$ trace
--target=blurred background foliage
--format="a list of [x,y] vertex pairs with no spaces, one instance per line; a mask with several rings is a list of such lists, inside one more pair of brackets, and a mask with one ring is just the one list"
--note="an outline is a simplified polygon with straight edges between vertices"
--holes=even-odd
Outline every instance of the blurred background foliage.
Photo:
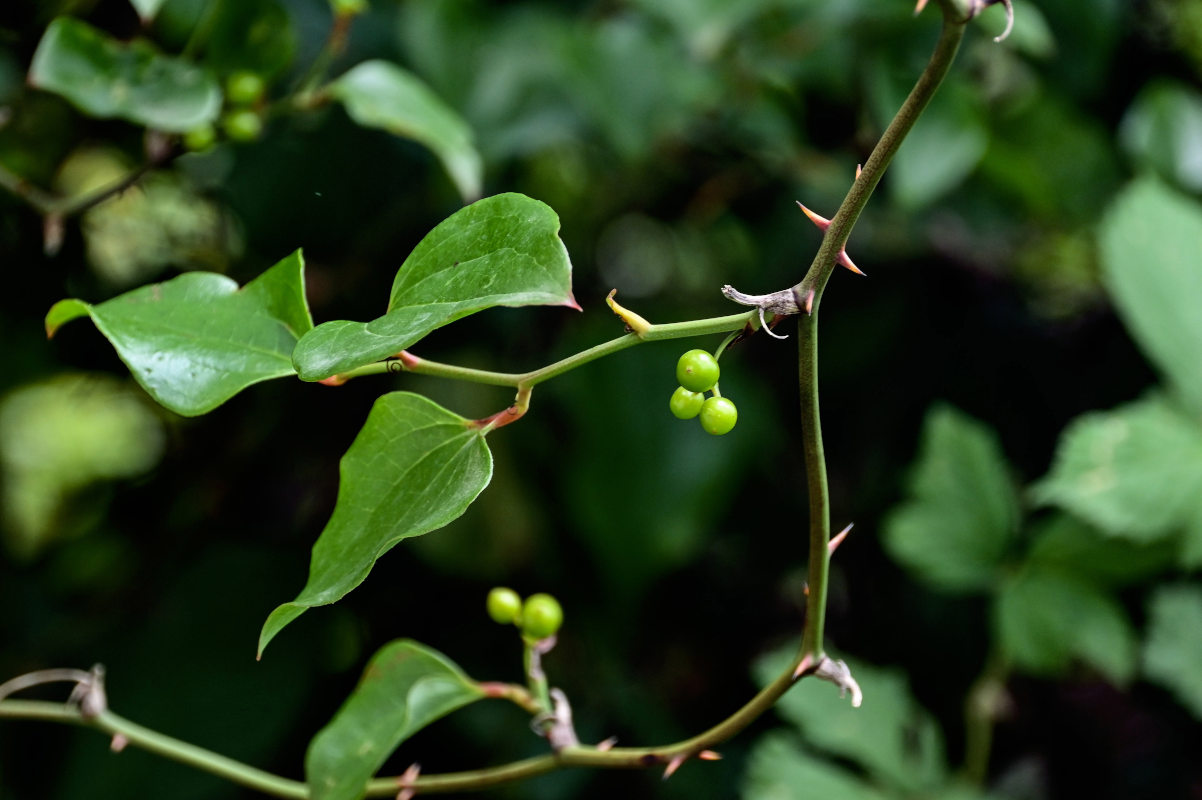
[[[0,262],[0,498],[0,678],[46,666],[107,665],[112,706],[135,721],[295,777],[307,742],[344,699],[369,654],[392,637],[411,636],[444,651],[479,679],[519,679],[519,643],[484,617],[483,596],[496,583],[559,595],[568,620],[548,670],[573,699],[582,738],[638,744],[680,739],[731,713],[770,671],[775,647],[799,635],[806,517],[792,345],[756,337],[723,357],[723,390],[740,404],[739,428],[718,440],[666,414],[679,347],[649,344],[540,386],[529,417],[491,437],[497,478],[461,521],[392,551],[354,595],[304,617],[256,664],[255,635],[268,610],[295,593],[336,492],[337,464],[378,393],[407,387],[470,417],[493,413],[512,399],[503,391],[412,376],[361,379],[338,389],[280,381],[255,387],[203,418],[182,419],[149,404],[97,331],[78,323],[46,342],[41,317],[58,298],[98,301],[190,268],[223,271],[243,283],[297,247],[305,248],[314,318],[371,319],[384,308],[392,273],[423,234],[460,206],[471,184],[444,171],[468,147],[482,157],[484,194],[520,190],[559,212],[583,315],[559,309],[495,310],[439,331],[415,348],[420,356],[498,370],[531,369],[619,333],[602,300],[609,289],[653,322],[730,313],[718,286],[767,293],[799,279],[820,239],[792,201],[829,215],[925,61],[939,24],[934,10],[915,18],[909,0],[513,0],[379,0],[355,22],[330,77],[372,58],[410,69],[472,132],[451,154],[434,139],[358,126],[340,106],[290,107],[331,30],[331,8],[320,0],[14,0],[0,11]],[[1202,791],[1202,584],[1202,324],[1191,303],[1202,291],[1202,0],[1016,0],[1016,31],[999,45],[1000,8],[971,28],[952,76],[905,146],[852,237],[851,252],[870,279],[836,274],[822,308],[822,391],[835,527],[857,522],[833,563],[831,650],[852,655],[867,701],[855,712],[826,685],[806,682],[711,765],[688,765],[666,784],[655,774],[569,772],[494,791],[496,797],[1068,797],[1194,796]],[[146,133],[183,94],[98,112],[83,100],[27,86],[26,75],[45,30],[61,14],[81,19],[114,40],[149,39],[143,58],[179,57],[201,115],[217,113],[210,88],[241,69],[264,76],[263,132],[218,126],[215,146],[184,155],[175,137]],[[140,752],[111,756],[102,737],[38,723],[0,724],[0,797],[250,797],[248,792]],[[519,711],[484,703],[447,718],[404,746],[388,768],[419,762],[428,773],[494,764],[541,751]],[[45,219],[24,198],[32,186],[76,198],[150,161],[158,167],[125,193],[67,220]]]

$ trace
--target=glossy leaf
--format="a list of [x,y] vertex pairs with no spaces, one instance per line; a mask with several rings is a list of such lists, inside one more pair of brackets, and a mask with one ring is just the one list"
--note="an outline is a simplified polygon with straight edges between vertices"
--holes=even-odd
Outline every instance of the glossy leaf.
[[377,399],[362,430],[340,462],[340,485],[334,512],[313,548],[308,582],[294,601],[280,606],[266,620],[260,636],[259,655],[273,637],[308,608],[335,602],[364,581],[376,560],[402,540],[434,531],[460,516],[492,479],[492,457],[478,426],[419,395],[398,391]]
[[483,199],[453,214],[422,239],[397,272],[386,315],[367,323],[336,321],[319,325],[298,344],[294,357],[298,374],[305,380],[318,380],[397,354],[437,328],[468,315],[495,306],[564,305],[577,308],[571,290],[571,264],[565,248],[558,236],[559,219],[547,205],[519,194],[503,194]]
[[95,117],[124,119],[163,131],[182,132],[215,120],[221,107],[221,92],[216,82],[208,72],[184,60],[163,55],[146,42],[121,43],[86,23],[61,16],[50,24],[36,50],[29,75],[31,85],[63,96],[83,112]]
[[[830,683],[809,679],[794,687],[777,705],[776,712],[800,730],[808,743],[830,754],[853,761],[868,771],[877,782],[909,794],[927,792],[942,784],[947,777],[941,734],[933,718],[915,702],[900,671],[883,669],[866,664],[849,662],[851,673],[862,688],[864,699],[862,707],[856,708]],[[757,683],[766,685],[777,676],[794,652],[790,649],[769,655],[756,663],[754,670]]]
[[892,556],[932,585],[951,591],[988,589],[998,576],[1000,563],[1016,532],[1019,510],[1004,458],[992,430],[949,406],[938,406],[929,411],[923,430],[919,455],[910,480],[910,499],[885,520],[884,544]]
[[1153,542],[1202,524],[1202,433],[1195,422],[1160,397],[1154,396],[1109,411],[1084,415],[1073,421],[1061,436],[1050,473],[1033,488],[1032,495],[1039,502],[1059,506],[1109,534],[1142,543]]
[[312,326],[304,294],[302,254],[298,250],[240,289],[228,276],[204,272],[185,273],[166,282],[145,286],[94,306],[72,298],[53,305],[46,317],[47,336],[53,336],[61,324],[86,315],[112,344],[139,384],[160,404],[187,417],[209,412],[252,384],[293,374],[290,355],[298,339]]
[[1144,674],[1151,680],[1169,689],[1186,708],[1202,720],[1202,670],[1198,669],[1202,661],[1202,590],[1197,586],[1178,585],[1163,587],[1157,590],[1149,605],[1149,629],[1143,655]]
[[1198,313],[1196,299],[1202,295],[1202,270],[1198,266],[1198,254],[1202,252],[1202,206],[1151,178],[1143,178],[1132,183],[1120,194],[1103,221],[1100,236],[1103,277],[1118,312],[1141,347],[1195,412],[1202,411],[1202,373],[1197,354],[1202,351],[1202,314]]
[[354,691],[332,720],[312,739],[306,757],[305,770],[312,800],[356,800],[364,796],[367,782],[400,744],[424,727],[451,712],[483,697],[481,690],[452,662],[440,653],[411,640],[398,640],[385,645],[374,655]]
[[1134,631],[1121,608],[1113,598],[1078,579],[1047,569],[1030,569],[1009,580],[997,597],[994,612],[995,635],[1005,656],[1019,668],[1038,675],[1054,675],[1064,672],[1075,658],[1088,663],[1116,684],[1125,684],[1133,677],[1136,665],[1136,643]]
[[481,197],[483,163],[474,146],[472,131],[464,120],[415,75],[390,62],[373,59],[359,64],[328,85],[330,95],[343,103],[349,116],[359,125],[386,130],[395,135],[414,140],[427,147],[436,154],[466,201]]

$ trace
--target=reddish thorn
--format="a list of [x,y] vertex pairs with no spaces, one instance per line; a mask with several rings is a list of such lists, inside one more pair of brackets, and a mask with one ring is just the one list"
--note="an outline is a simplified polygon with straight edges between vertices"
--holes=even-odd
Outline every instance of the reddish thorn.
[[397,800],[411,800],[416,794],[416,790],[415,785],[420,774],[420,765],[417,763],[412,764],[398,777],[397,782],[400,789],[397,795]]
[[809,596],[809,588],[808,583],[804,583],[806,584],[803,584],[803,595],[807,597]]
[[721,760],[722,758],[721,754],[715,751],[709,750],[704,750],[697,754],[699,759],[709,761],[714,761]]
[[805,295],[803,306],[807,315],[811,314],[815,297],[815,292],[812,288]]
[[339,386],[343,385],[347,382],[347,378],[344,376],[335,374],[317,382],[327,386]]
[[794,671],[793,675],[793,679],[796,680],[809,671],[812,661],[812,657],[808,654],[803,658]]
[[829,541],[828,546],[828,553],[833,554],[837,548],[842,542],[853,528],[854,523],[851,523]]
[[687,760],[687,756],[682,754],[676,756],[669,762],[664,771],[662,778],[665,781],[672,776],[683,763]]
[[915,15],[921,13],[927,4],[928,0],[918,0],[915,10]]
[[604,752],[611,750],[616,745],[618,740],[616,736],[612,736],[597,744],[595,748],[599,751]]
[[118,733],[113,735],[110,744],[111,751],[115,753],[119,753],[123,751],[129,742],[128,738],[122,734]]
[[867,275],[857,267],[848,255],[845,249],[842,249],[837,256],[837,263],[847,268],[858,275],[865,276]]
[[857,164],[856,169],[856,179],[857,181],[860,177],[862,173],[862,166],[861,164]]
[[798,201],[795,201],[799,207],[814,224],[821,230],[825,231],[830,226],[830,220],[819,215],[809,209]]

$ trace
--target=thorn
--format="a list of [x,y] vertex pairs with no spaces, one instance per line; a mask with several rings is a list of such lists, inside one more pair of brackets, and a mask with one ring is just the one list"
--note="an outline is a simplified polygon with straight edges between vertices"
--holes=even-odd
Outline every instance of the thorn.
[[804,300],[803,307],[807,315],[811,315],[815,296],[815,290],[811,289],[807,291]]
[[914,13],[916,15],[920,14],[923,10],[927,4],[928,0],[918,0]]
[[110,748],[113,753],[119,753],[123,751],[128,744],[128,738],[122,734],[118,733],[113,735],[110,744]]
[[793,674],[793,679],[796,680],[809,671],[812,661],[811,655],[807,654],[796,667]]
[[411,800],[416,794],[416,783],[420,774],[420,765],[417,763],[413,763],[398,777],[397,782],[400,787],[400,790],[397,795],[397,800]]
[[837,548],[847,536],[855,524],[851,523],[829,541],[828,546],[828,554],[833,554]]
[[799,207],[812,222],[821,230],[825,231],[830,226],[830,220],[819,215],[809,209],[799,201],[795,201]]
[[807,597],[809,596],[809,588],[808,583],[804,583],[802,587],[803,591],[803,595]]
[[662,778],[665,781],[673,775],[677,770],[687,759],[686,755],[681,754],[674,757],[665,768]]
[[618,739],[616,736],[612,736],[595,745],[598,751],[605,752],[611,750],[617,743]]
[[856,169],[856,180],[857,180],[861,177],[862,171],[862,166],[861,164],[857,164]]
[[696,755],[700,760],[713,761],[722,760],[722,755],[716,751],[710,750],[703,750]]
[[847,268],[857,274],[866,277],[866,274],[856,266],[847,253],[846,249],[842,249],[839,253],[836,259],[837,263]]

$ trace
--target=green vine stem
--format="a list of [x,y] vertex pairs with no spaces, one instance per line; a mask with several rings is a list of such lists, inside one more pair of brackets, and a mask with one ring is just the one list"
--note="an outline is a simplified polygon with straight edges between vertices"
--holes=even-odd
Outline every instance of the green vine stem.
[[[373,779],[367,786],[368,797],[396,796],[401,789],[423,794],[478,790],[568,767],[623,768],[665,767],[666,776],[689,757],[714,757],[709,748],[728,740],[769,709],[800,679],[812,673],[827,679],[837,671],[824,670],[823,638],[829,561],[829,500],[818,403],[817,316],[821,295],[856,222],[891,159],[948,72],[970,17],[954,0],[939,0],[944,24],[929,63],[858,176],[826,231],[820,248],[803,280],[790,290],[798,308],[810,310],[799,318],[799,378],[804,450],[810,499],[809,568],[806,624],[801,648],[789,667],[732,715],[697,736],[672,744],[641,748],[565,747],[558,752],[490,768],[420,777],[397,776]],[[303,782],[282,778],[134,724],[106,710],[90,718],[68,705],[38,701],[4,700],[0,702],[0,718],[36,719],[92,726],[113,736],[114,746],[132,744],[279,798],[308,798],[308,788]],[[486,384],[515,387],[527,393],[535,385],[589,362],[641,343],[714,333],[728,333],[755,324],[761,312],[756,311],[709,319],[659,325],[639,324],[636,331],[527,373],[489,372],[428,361],[405,353],[395,360],[368,365],[341,375],[340,379],[400,370]]]

